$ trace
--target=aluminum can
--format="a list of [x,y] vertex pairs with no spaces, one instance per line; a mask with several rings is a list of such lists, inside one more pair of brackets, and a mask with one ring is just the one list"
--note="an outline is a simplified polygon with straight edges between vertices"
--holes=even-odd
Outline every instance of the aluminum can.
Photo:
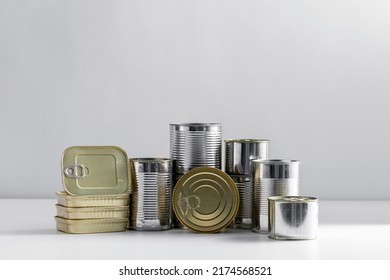
[[130,196],[130,211],[129,228],[135,230],[164,230],[171,229],[172,225],[172,206],[171,206],[173,182],[172,176],[173,162],[171,159],[161,158],[139,158],[137,159],[130,159],[130,164],[132,175],[133,192]]
[[170,124],[170,157],[175,160],[174,170],[176,174],[184,174],[194,167],[212,167],[221,169],[222,130],[222,125],[219,123],[183,123],[181,124]]
[[209,167],[199,167],[193,169],[181,177],[174,189],[173,196],[173,208],[176,216],[182,224],[194,231],[202,233],[211,233],[221,231],[231,223],[237,213],[239,205],[239,197],[237,188],[231,178],[224,172],[218,169]]
[[269,149],[269,140],[257,139],[230,139],[225,141],[225,149],[226,155],[225,168],[225,172],[231,175],[247,175],[252,176],[252,160],[259,159],[268,159]]
[[269,237],[275,239],[293,240],[314,239],[317,237],[318,227],[318,199],[313,197],[293,196],[276,196],[268,198],[269,206]]
[[299,196],[299,160],[289,160],[273,159],[271,160],[253,160],[253,166],[254,170],[253,175],[253,208],[252,231],[263,233],[268,233],[268,197],[273,196]]
[[225,141],[225,153],[226,157],[225,164],[225,172],[229,174],[235,182],[239,192],[240,200],[240,206],[237,214],[231,226],[235,228],[246,228],[250,229],[252,225],[253,195],[252,176],[253,169],[252,164],[252,160],[259,159],[268,159],[269,144],[270,140],[258,139],[230,139]]

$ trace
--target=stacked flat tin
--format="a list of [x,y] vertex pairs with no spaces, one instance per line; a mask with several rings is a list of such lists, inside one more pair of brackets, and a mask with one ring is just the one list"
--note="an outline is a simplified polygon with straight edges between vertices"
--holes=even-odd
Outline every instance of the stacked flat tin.
[[89,233],[123,231],[126,230],[129,216],[129,196],[130,176],[127,153],[119,147],[111,146],[77,146],[66,149],[63,154],[61,167],[62,171],[63,186],[65,191],[57,192],[57,215],[55,218],[57,226],[57,230],[69,233]]
[[[170,156],[174,161],[174,185],[178,182],[181,177],[192,169],[198,167],[208,167],[221,169],[222,129],[222,125],[219,123],[182,123],[178,124],[170,124]],[[175,226],[181,228],[184,226],[175,218]]]
[[257,139],[231,139],[229,140],[225,140],[225,156],[226,154],[225,169],[226,173],[229,174],[235,183],[238,189],[240,200],[240,206],[237,214],[231,226],[237,228],[241,228],[250,229],[252,225],[253,197],[252,174],[253,169],[252,164],[252,160],[261,159],[267,159],[269,154],[269,140]]

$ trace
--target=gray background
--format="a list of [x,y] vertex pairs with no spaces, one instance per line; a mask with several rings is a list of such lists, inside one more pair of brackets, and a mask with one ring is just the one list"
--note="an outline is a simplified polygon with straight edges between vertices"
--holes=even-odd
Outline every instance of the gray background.
[[117,145],[123,147],[131,157],[169,155],[169,122],[223,122],[224,138],[267,138],[271,140],[270,157],[301,159],[302,194],[317,196],[321,199],[390,199],[390,189],[387,177],[390,158],[389,148],[390,60],[390,5],[389,1],[365,0],[228,1],[224,0],[192,1],[183,0],[101,1],[30,1],[0,0],[0,62],[1,172],[0,197],[54,197],[54,192],[61,189],[60,157],[66,147],[74,145]]

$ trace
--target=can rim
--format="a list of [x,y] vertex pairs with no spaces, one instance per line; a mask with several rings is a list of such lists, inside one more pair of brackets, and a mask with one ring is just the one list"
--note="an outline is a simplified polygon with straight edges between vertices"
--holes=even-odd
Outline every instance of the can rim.
[[272,196],[267,198],[270,201],[285,202],[294,203],[311,202],[315,202],[319,201],[319,199],[315,197],[303,196]]
[[190,127],[188,126],[203,127],[216,126],[220,126],[223,124],[219,123],[212,123],[214,122],[206,123],[195,122],[193,123],[170,123],[170,126],[183,126]]
[[227,139],[223,141],[227,143],[233,142],[242,143],[266,143],[270,142],[270,140],[264,139],[247,138],[244,138],[240,139]]
[[285,164],[296,163],[300,163],[300,160],[282,159],[255,159],[251,161],[257,163],[281,164]]
[[155,163],[162,162],[170,162],[174,160],[170,158],[162,158],[154,157],[156,158],[151,157],[149,158],[130,158],[129,161],[136,162],[157,162]]

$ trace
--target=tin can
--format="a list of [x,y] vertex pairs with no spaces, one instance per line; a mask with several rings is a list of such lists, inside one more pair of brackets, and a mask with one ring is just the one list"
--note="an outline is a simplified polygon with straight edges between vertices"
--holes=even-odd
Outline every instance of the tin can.
[[183,123],[181,124],[170,124],[170,157],[175,160],[174,170],[176,174],[184,174],[193,168],[206,166],[221,169],[222,128],[222,125],[218,123]]
[[172,198],[173,180],[172,176],[173,162],[171,159],[161,158],[139,158],[137,159],[130,159],[133,182],[133,192],[130,196],[130,211],[129,228],[135,230],[164,230],[171,229],[172,225],[172,208],[171,204]]
[[211,233],[220,231],[229,225],[233,220],[238,210],[239,204],[239,198],[238,191],[232,179],[224,172],[218,169],[209,167],[199,167],[191,170],[181,177],[179,181],[176,185],[173,194],[173,208],[176,216],[183,225],[194,231],[204,233]]
[[66,207],[58,204],[56,205],[57,211],[57,216],[62,218],[69,219],[78,219],[76,220],[85,219],[123,219],[123,218],[127,219],[129,216],[129,206],[111,207],[76,207],[78,208],[70,207]]
[[125,231],[127,227],[127,223],[128,219],[127,218],[119,219],[91,219],[79,220],[65,219],[61,217],[55,216],[57,230],[67,233],[95,233],[110,232],[114,232]]
[[239,193],[239,208],[237,214],[234,219],[230,227],[235,228],[250,229],[252,225],[253,200],[253,194],[252,177],[246,176],[238,176],[230,175],[234,182],[236,186]]
[[314,239],[317,237],[318,227],[318,199],[313,197],[293,196],[276,196],[268,198],[269,206],[269,237],[275,239],[293,240]]
[[231,175],[247,175],[252,176],[253,167],[252,166],[252,160],[259,159],[268,159],[269,149],[269,140],[257,139],[230,139],[225,141],[225,149],[226,155],[225,168],[225,172]]
[[119,195],[110,195],[88,196],[74,196],[70,195],[64,191],[56,192],[58,204],[67,207],[119,207],[124,206],[129,207],[129,194],[127,193]]
[[253,208],[252,231],[263,233],[268,233],[268,197],[273,196],[299,196],[299,160],[285,160],[273,159],[271,160],[253,160],[253,166],[254,170],[253,175]]
[[66,149],[63,154],[62,159],[62,179],[64,188],[69,194],[77,196],[82,195],[94,196],[95,195],[117,195],[129,192],[130,180],[128,157],[124,150],[115,146],[74,146]]

